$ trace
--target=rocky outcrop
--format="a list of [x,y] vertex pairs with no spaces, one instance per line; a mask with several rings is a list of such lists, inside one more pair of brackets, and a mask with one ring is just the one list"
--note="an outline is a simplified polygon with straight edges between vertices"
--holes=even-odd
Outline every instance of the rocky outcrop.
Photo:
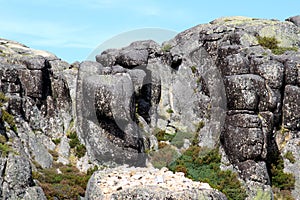
[[189,179],[184,177],[184,173],[177,173],[175,174],[166,168],[160,170],[153,168],[137,168],[125,166],[121,166],[112,170],[105,170],[94,173],[89,182],[88,189],[86,193],[86,198],[92,200],[101,199],[105,200],[114,199],[139,199],[143,200],[150,199],[212,199],[224,200],[227,199],[225,195],[213,189],[207,183],[194,182]]
[[2,153],[1,160],[1,193],[0,195],[2,199],[46,199],[42,189],[33,181],[32,172],[37,165],[46,168],[52,167],[53,157],[48,151],[54,149],[55,145],[51,140],[63,136],[66,132],[72,119],[71,110],[71,102],[68,85],[61,71],[70,65],[60,60],[55,56],[49,53],[41,51],[33,50],[21,44],[11,41],[0,39],[0,91],[2,96],[1,103],[1,111],[6,114],[1,117],[1,149]]
[[[70,65],[48,52],[33,50],[16,42],[0,39],[0,148],[2,155],[0,162],[0,196],[4,199],[45,199],[45,196],[31,174],[41,168],[51,168],[53,164],[58,162],[75,166],[85,173],[92,165],[114,167],[126,164],[131,166],[96,172],[89,181],[86,194],[88,199],[128,199],[132,198],[147,199],[155,198],[168,199],[198,198],[225,199],[224,195],[202,183],[189,181],[180,174],[156,170],[150,167],[172,164],[191,145],[200,146],[204,153],[210,149],[219,148],[222,155],[222,169],[230,169],[237,173],[247,191],[248,199],[273,199],[272,186],[283,187],[279,189],[291,190],[294,197],[299,197],[299,172],[300,82],[299,76],[300,54],[299,15],[288,19],[284,22],[241,17],[229,17],[217,19],[207,24],[202,24],[178,34],[175,38],[160,45],[153,41],[139,41],[121,49],[109,49],[96,56],[96,62],[86,61]],[[275,183],[277,176],[290,172],[295,178],[295,184],[288,182],[289,187]],[[177,186],[171,185],[176,180]]]
[[286,19],[286,21],[289,21],[293,23],[297,26],[300,26],[300,15],[296,15],[298,16],[289,17],[291,18]]
[[[118,80],[122,76],[115,73],[122,73],[131,79],[134,90],[132,97],[136,103],[133,107],[127,107],[127,111],[136,110],[136,117],[132,116],[130,120],[141,125],[137,130],[146,151],[155,148],[155,139],[151,141],[151,136],[158,128],[162,132],[176,137],[177,132],[194,133],[198,138],[200,147],[214,148],[221,144],[232,167],[240,175],[248,189],[249,200],[262,193],[272,199],[270,167],[273,159],[271,155],[281,151],[277,132],[282,127],[287,129],[292,138],[297,138],[298,122],[298,68],[299,29],[297,25],[297,17],[291,18],[286,22],[239,17],[216,19],[208,24],[200,25],[178,34],[175,38],[165,43],[160,47],[152,41],[146,41],[136,42],[120,50],[112,49],[103,52],[95,58],[104,68],[119,69],[112,75],[102,75],[104,79],[113,79]],[[272,47],[265,46],[259,38],[267,39],[271,38],[276,41],[276,45]],[[191,144],[193,137],[184,138],[186,144]],[[111,117],[111,112],[106,112],[102,119],[107,119]],[[141,76],[137,78],[133,70],[139,70]],[[285,137],[286,143],[294,140]],[[113,115],[113,119],[118,119],[117,115]],[[99,117],[97,122],[102,123]],[[285,53],[280,56],[278,52]],[[113,93],[119,92],[115,89]]]

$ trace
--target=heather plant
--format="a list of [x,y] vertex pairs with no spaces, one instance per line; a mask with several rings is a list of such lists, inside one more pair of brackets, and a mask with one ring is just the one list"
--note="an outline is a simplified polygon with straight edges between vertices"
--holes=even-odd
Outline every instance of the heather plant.
[[236,174],[228,170],[224,171],[220,169],[221,157],[218,151],[218,148],[210,150],[201,148],[197,145],[193,145],[188,149],[177,159],[169,165],[170,170],[175,171],[173,172],[179,171],[184,173],[189,178],[196,181],[206,182],[210,184],[214,188],[219,190],[225,194],[228,199],[235,200],[243,200],[246,198],[246,194],[245,190],[242,186],[238,179]]

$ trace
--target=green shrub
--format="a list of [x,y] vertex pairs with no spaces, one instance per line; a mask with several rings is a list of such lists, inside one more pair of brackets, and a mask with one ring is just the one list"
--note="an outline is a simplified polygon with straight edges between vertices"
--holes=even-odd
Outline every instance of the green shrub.
[[71,149],[74,149],[74,152],[77,157],[80,158],[84,156],[86,152],[86,148],[84,144],[81,144],[76,132],[74,131],[71,132],[66,136],[70,139],[69,144]]
[[282,47],[278,46],[280,42],[274,37],[265,37],[257,36],[258,43],[262,46],[271,50],[273,54],[279,55],[285,53],[287,51],[298,51],[298,47]]
[[0,107],[2,107],[4,103],[5,103],[9,100],[8,99],[5,95],[4,93],[0,92]]
[[177,135],[175,134],[168,134],[164,131],[166,130],[157,129],[155,131],[154,129],[154,134],[158,141],[158,142],[163,141],[170,141]]
[[3,135],[0,135],[0,143],[4,144],[5,143],[7,142],[7,138]]
[[92,176],[94,172],[98,171],[98,166],[95,165],[93,168],[89,168],[87,171],[87,175],[90,176]]
[[274,37],[265,37],[257,36],[258,43],[262,46],[269,49],[274,49],[278,48],[279,41]]
[[218,148],[212,150],[206,149],[202,149],[197,146],[192,146],[185,152],[175,161],[169,165],[170,170],[174,171],[179,171],[184,172],[186,176],[196,181],[206,182],[210,184],[214,188],[219,190],[225,194],[229,199],[236,200],[244,200],[246,197],[246,193],[244,189],[238,179],[236,174],[228,170],[223,172],[220,168],[221,161],[221,157],[218,152]]
[[9,152],[13,152],[13,150],[8,144],[4,144],[0,143],[0,149],[2,157],[6,157],[9,153]]
[[293,175],[289,173],[285,173],[284,170],[284,162],[282,158],[278,158],[277,162],[271,164],[271,180],[272,186],[273,186],[281,190],[290,190],[294,189],[295,181],[295,179]]
[[[91,174],[87,174],[79,172],[77,168],[73,166],[66,166],[56,163],[52,168],[44,169],[40,169],[32,174],[34,179],[36,179],[39,181],[39,185],[42,187],[47,199],[52,199],[56,198],[61,199],[78,199],[79,196],[84,196],[86,187]],[[62,172],[58,174],[57,168]]]
[[13,115],[9,114],[6,110],[2,110],[2,120],[6,122],[7,122],[11,129],[15,132],[17,132],[17,128]]
[[284,156],[284,158],[288,159],[291,163],[295,163],[296,161],[294,156],[292,152],[290,151],[288,151]]
[[[284,161],[279,151],[273,151],[273,152],[269,154],[267,161],[267,166],[269,170],[269,175],[271,180],[271,184],[275,199],[291,199],[291,192],[295,187],[295,177],[290,173],[285,173],[284,170]],[[288,153],[283,156],[288,157],[290,156],[293,157],[293,155],[288,155],[291,153]]]
[[85,145],[81,144],[80,144],[76,146],[75,149],[75,155],[79,158],[83,157],[84,156],[86,152],[86,148]]
[[271,49],[273,54],[278,55],[284,54],[286,51],[298,51],[298,47],[278,47],[274,49]]
[[52,156],[55,162],[56,161],[57,161],[59,157],[59,155],[57,151],[53,150],[48,150],[48,151]]
[[274,188],[273,186],[272,190],[273,188],[274,199],[277,200],[295,200],[295,199],[292,195],[291,191],[287,190],[279,190],[278,188]]
[[52,142],[56,145],[57,145],[61,142],[61,138],[55,138],[57,139],[52,139]]
[[169,44],[167,44],[163,46],[162,49],[163,52],[169,52],[171,50],[172,46]]
[[71,148],[74,148],[78,145],[80,145],[80,142],[77,136],[76,132],[71,132],[68,136],[68,137],[70,140],[69,144]]
[[[13,131],[17,132],[17,127],[13,116],[6,111],[6,110],[3,109],[1,110],[2,114],[2,120],[8,123],[8,124]],[[9,100],[8,99],[5,95],[4,93],[0,92],[0,107],[2,107],[4,103],[5,103]]]

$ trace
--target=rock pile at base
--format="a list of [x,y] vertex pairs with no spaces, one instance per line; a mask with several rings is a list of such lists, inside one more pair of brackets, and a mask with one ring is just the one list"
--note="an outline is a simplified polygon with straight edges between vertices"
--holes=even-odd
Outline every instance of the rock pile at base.
[[101,171],[97,171],[90,180],[88,190],[86,194],[86,198],[91,200],[96,199],[110,200],[115,199],[192,199],[227,199],[224,194],[211,188],[209,184],[193,181],[185,177],[184,178],[184,173],[180,172],[173,173],[166,168],[159,169],[153,168],[140,168],[123,166],[112,169],[109,169]]

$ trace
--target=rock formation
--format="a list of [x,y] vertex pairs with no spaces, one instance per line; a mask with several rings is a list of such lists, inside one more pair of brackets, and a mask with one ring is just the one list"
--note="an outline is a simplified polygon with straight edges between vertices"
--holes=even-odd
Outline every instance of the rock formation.
[[207,183],[194,182],[189,179],[184,177],[184,173],[180,172],[175,174],[166,168],[160,170],[153,168],[139,168],[122,166],[112,169],[95,172],[93,176],[91,177],[87,192],[87,199],[95,200],[100,199],[106,200],[107,199],[207,199],[227,199],[224,194],[212,189]]
[[[241,17],[229,17],[217,19],[209,23],[196,26],[179,34],[173,39],[160,45],[151,40],[135,42],[121,49],[109,49],[96,56],[96,62],[86,61],[70,65],[50,53],[31,49],[19,43],[3,39],[0,40],[0,144],[1,157],[0,198],[5,199],[46,199],[41,182],[36,180],[36,175],[43,169],[51,168],[56,163],[75,166],[83,172],[91,170],[94,166],[114,168],[95,172],[87,186],[86,199],[95,199],[104,198],[111,199],[129,198],[149,199],[153,198],[178,199],[188,197],[195,200],[195,194],[212,199],[227,199],[223,194],[209,187],[203,188],[204,183],[190,182],[196,187],[181,190],[177,187],[174,192],[170,183],[177,178],[183,183],[189,181],[177,173],[155,170],[150,166],[167,167],[192,146],[200,146],[203,152],[217,148],[222,156],[221,169],[236,172],[247,192],[247,199],[262,198],[269,199],[282,194],[273,188],[290,193],[296,199],[300,194],[299,160],[300,102],[300,55],[299,51],[300,39],[299,16],[288,18],[285,22]],[[162,181],[163,189],[158,186],[157,173],[163,173],[167,178]],[[107,187],[118,175],[125,183],[121,186],[117,184]],[[143,183],[134,189],[133,182]],[[129,172],[139,174],[140,178],[128,174]]]

